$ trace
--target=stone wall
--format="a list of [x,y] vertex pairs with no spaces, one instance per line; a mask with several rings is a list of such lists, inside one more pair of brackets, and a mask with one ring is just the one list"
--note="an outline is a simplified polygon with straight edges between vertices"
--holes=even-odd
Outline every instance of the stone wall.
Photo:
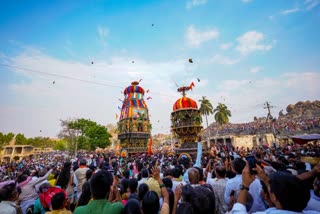
[[[264,135],[259,136],[255,135],[251,135],[235,136],[232,137],[233,141],[232,144],[236,147],[247,147],[251,148],[254,146],[260,146],[260,144],[272,146],[272,145],[275,140],[275,139],[273,134],[266,134]],[[261,143],[259,139],[259,137],[261,139]]]

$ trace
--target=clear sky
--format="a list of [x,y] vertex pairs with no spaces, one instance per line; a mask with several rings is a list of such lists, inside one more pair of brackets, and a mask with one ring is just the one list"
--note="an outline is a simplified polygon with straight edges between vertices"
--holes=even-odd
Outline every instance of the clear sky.
[[[0,132],[22,132],[28,137],[41,135],[55,137],[60,129],[60,119],[77,118],[84,117],[102,124],[116,123],[115,114],[119,114],[118,107],[123,96],[120,92],[134,80],[143,79],[140,84],[145,90],[149,89],[152,99],[147,100],[153,126],[153,134],[170,132],[170,114],[174,101],[180,97],[176,85],[182,86],[195,82],[195,88],[187,94],[197,101],[203,96],[207,96],[214,106],[219,102],[226,103],[232,112],[231,122],[251,122],[254,116],[267,116],[263,105],[267,100],[276,107],[271,110],[275,116],[290,103],[295,103],[300,100],[318,100],[320,95],[320,0],[112,0],[99,0],[23,1],[11,0],[0,3]],[[82,81],[47,75],[39,72],[75,78]],[[193,64],[188,62],[189,57],[193,59]],[[209,121],[213,122],[213,116],[209,116]]]

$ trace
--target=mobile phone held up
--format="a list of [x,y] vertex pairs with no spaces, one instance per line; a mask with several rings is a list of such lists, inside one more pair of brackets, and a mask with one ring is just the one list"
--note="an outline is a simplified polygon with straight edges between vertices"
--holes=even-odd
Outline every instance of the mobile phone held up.
[[256,161],[254,156],[252,155],[248,156],[247,155],[246,159],[248,162],[250,169],[250,173],[252,174],[256,174],[258,173],[254,170],[252,169],[255,168],[256,168]]

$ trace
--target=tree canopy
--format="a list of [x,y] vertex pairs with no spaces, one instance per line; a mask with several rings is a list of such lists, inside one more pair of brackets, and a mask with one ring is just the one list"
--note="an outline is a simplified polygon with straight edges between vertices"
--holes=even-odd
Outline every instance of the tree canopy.
[[202,115],[210,116],[208,115],[213,114],[213,107],[211,103],[206,97],[207,96],[203,96],[202,99],[199,100],[200,104],[200,108],[199,109]]
[[[45,148],[50,147],[56,150],[58,150],[64,148],[65,151],[66,146],[66,142],[62,140],[54,139],[47,137],[39,137],[29,138],[25,137],[25,135],[21,133],[15,134],[11,132],[7,134],[0,132],[0,146],[4,146],[9,144],[9,143],[15,135],[15,145],[30,145],[36,147]],[[59,145],[58,147],[56,146]]]
[[212,114],[213,114],[213,107],[210,101],[209,101],[204,95],[200,101],[199,99],[200,104],[201,102],[199,110],[201,114],[202,115],[206,117],[206,118],[207,128],[208,126],[208,121],[207,116],[208,116]]
[[61,120],[62,129],[59,134],[59,137],[64,139],[68,141],[71,149],[75,148],[76,142],[78,145],[78,149],[93,150],[97,147],[104,148],[111,144],[110,139],[111,135],[109,133],[107,128],[93,121],[87,119],[81,118],[82,119],[70,120]]
[[0,146],[7,145],[14,136],[14,133],[10,132],[7,134],[3,134],[5,133],[0,132]]
[[216,122],[221,126],[229,122],[229,117],[231,117],[231,112],[227,107],[225,104],[220,103],[219,102],[217,106],[214,110],[215,115],[214,116]]

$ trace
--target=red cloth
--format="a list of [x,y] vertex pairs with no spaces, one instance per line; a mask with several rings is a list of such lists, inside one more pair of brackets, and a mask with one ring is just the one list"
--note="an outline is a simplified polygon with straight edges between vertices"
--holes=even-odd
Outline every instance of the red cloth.
[[66,198],[67,198],[67,194],[66,193],[63,189],[56,187],[50,187],[47,191],[40,194],[40,201],[42,205],[45,209],[51,207],[51,200],[54,195],[60,192],[63,192],[64,193]]

